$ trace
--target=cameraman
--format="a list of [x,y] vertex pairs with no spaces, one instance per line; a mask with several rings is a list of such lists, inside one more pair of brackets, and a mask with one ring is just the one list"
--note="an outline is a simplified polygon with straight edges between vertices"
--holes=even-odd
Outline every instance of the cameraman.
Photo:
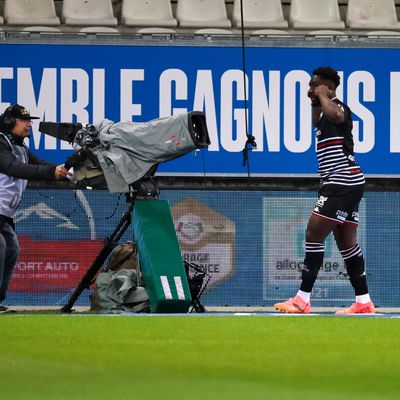
[[[56,165],[40,159],[31,153],[27,146],[23,143],[25,138],[28,137],[32,124],[31,120],[40,118],[31,116],[29,110],[22,106],[16,104],[7,108],[0,117],[0,303],[5,299],[8,287],[20,250],[13,219],[20,202],[28,180],[60,180],[70,175],[67,169],[62,165]],[[8,310],[0,304],[0,312]]]

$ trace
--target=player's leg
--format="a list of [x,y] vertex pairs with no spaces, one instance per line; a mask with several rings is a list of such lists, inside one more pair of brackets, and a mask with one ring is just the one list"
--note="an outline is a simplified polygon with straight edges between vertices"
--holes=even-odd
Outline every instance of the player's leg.
[[[327,236],[332,232],[336,225],[336,222],[323,218],[320,216],[313,213],[310,217],[307,227],[306,233],[304,266],[302,273],[302,279],[300,287],[300,290],[307,293],[311,293],[313,287],[319,271],[322,265],[324,256],[324,243]],[[305,300],[309,300],[309,296],[308,299],[304,298]]]
[[333,232],[335,240],[345,263],[348,275],[355,292],[356,300],[349,308],[338,311],[337,314],[360,313],[375,313],[375,307],[371,300],[369,295],[365,270],[365,263],[362,251],[357,241],[358,217],[358,201],[356,205],[348,214],[349,214],[347,221],[343,225],[337,226],[334,228]]
[[311,292],[317,277],[319,270],[322,266],[324,254],[324,243],[327,236],[334,228],[337,222],[326,218],[324,218],[314,213],[310,217],[306,231],[305,254],[304,264],[302,270],[301,283],[300,288],[295,297],[291,298],[284,302],[275,304],[274,308],[280,311],[290,313],[310,313],[310,300]]

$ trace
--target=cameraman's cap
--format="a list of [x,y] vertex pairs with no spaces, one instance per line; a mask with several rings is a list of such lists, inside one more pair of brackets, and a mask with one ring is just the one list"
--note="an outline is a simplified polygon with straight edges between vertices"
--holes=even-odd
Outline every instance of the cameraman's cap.
[[18,119],[27,120],[40,119],[40,117],[31,116],[29,110],[21,105],[15,104],[11,109],[11,114],[14,118]]

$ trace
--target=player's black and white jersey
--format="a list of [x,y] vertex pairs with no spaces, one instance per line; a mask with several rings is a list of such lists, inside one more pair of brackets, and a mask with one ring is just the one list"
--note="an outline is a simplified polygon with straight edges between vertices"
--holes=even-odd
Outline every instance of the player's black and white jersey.
[[354,152],[354,145],[352,131],[353,126],[351,112],[350,108],[336,98],[332,99],[345,111],[345,118],[344,122],[340,124],[336,124],[330,121],[325,117],[323,112],[321,112],[319,119],[314,129],[317,140],[317,155],[319,167],[318,172],[321,178],[321,185],[331,184],[349,186],[361,185],[365,183],[364,175],[359,166],[355,161]]

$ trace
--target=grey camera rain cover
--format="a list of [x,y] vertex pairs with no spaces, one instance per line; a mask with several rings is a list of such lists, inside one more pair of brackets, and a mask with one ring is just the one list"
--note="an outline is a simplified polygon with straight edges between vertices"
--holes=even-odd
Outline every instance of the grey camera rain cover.
[[100,145],[92,150],[98,160],[104,175],[110,192],[129,192],[129,184],[134,183],[145,175],[153,165],[173,159],[188,153],[196,148],[188,128],[188,113],[175,116],[157,119],[145,123],[125,122],[115,122],[105,119],[94,125],[99,134]]

